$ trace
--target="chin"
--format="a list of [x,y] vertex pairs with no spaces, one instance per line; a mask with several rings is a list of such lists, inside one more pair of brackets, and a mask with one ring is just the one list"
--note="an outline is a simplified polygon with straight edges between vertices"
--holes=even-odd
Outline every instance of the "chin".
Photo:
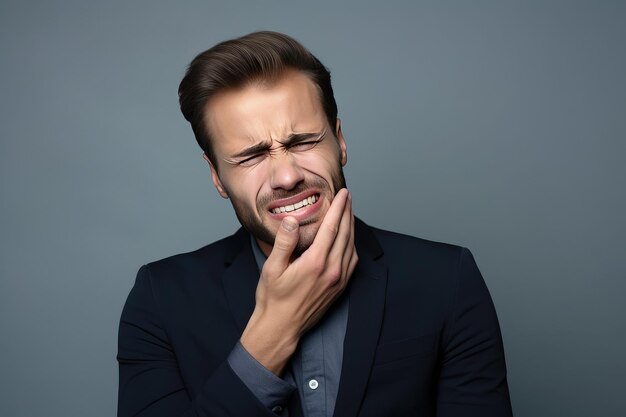
[[311,225],[300,226],[298,243],[294,251],[294,255],[299,256],[311,246],[319,229],[319,224],[309,224]]

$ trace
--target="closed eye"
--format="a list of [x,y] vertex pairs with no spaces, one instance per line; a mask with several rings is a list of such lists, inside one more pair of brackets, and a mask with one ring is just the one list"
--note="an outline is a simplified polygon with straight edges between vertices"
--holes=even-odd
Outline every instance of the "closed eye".
[[303,133],[293,134],[288,137],[286,141],[282,142],[279,141],[284,148],[289,151],[298,152],[307,151],[315,147],[319,143],[323,140],[326,133],[326,129],[320,133]]
[[236,163],[238,166],[247,167],[253,166],[261,162],[267,157],[267,153],[259,153],[239,161]]
[[315,147],[321,140],[322,139],[318,139],[318,140],[305,141],[292,144],[287,148],[291,151],[297,151],[295,152],[307,151]]
[[249,148],[242,151],[230,158],[223,158],[224,161],[233,166],[248,167],[254,166],[262,162],[270,155],[281,150],[284,152],[304,152],[312,149],[325,138],[325,130],[318,134],[312,133],[305,133],[291,134],[284,142],[276,141],[281,145],[277,148],[271,149],[271,143],[259,143]]

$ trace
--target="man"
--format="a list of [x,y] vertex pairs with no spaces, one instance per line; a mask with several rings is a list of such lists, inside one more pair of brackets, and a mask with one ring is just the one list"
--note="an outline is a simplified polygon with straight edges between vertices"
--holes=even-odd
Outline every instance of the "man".
[[230,199],[242,227],[236,234],[190,253],[174,256],[142,267],[122,313],[119,337],[119,416],[344,416],[511,416],[501,336],[491,299],[469,250],[371,228],[353,216],[351,194],[347,191],[342,170],[348,159],[328,71],[310,52],[285,34],[258,32],[217,45],[194,58],[179,88],[181,110],[191,126],[210,169],[212,180],[220,196]]

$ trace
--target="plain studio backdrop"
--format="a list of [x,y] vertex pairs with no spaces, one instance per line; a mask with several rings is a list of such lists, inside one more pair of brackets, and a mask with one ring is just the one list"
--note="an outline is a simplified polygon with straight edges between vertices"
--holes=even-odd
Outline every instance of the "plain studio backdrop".
[[117,326],[122,307],[141,264],[180,252],[192,250],[232,233],[238,225],[229,202],[218,197],[191,131],[178,109],[177,87],[187,65],[196,54],[221,40],[264,29],[286,32],[303,42],[330,68],[348,147],[347,180],[358,216],[373,225],[422,237],[466,246],[472,249],[493,297],[503,331],[513,409],[517,417],[570,416],[625,416],[626,332],[626,220],[626,4],[618,1],[455,2],[195,1],[5,1],[0,1],[0,416],[114,416],[117,391]]

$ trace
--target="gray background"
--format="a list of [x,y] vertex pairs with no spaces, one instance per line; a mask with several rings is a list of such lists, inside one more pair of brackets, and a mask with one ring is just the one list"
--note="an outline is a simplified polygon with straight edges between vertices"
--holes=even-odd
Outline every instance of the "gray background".
[[176,87],[191,57],[220,40],[261,29],[281,30],[298,38],[331,68],[350,158],[346,174],[357,214],[374,225],[427,238],[469,246],[475,255],[498,309],[506,349],[513,406],[516,416],[624,416],[626,329],[625,292],[626,172],[626,3],[607,1],[570,2],[366,2],[210,1],[167,2],[151,1],[1,1],[0,6],[0,237],[0,416],[110,416],[115,414],[117,385],[116,340],[119,315],[138,268],[143,263],[200,246],[232,232],[237,224],[228,202],[217,196],[190,129],[178,111]]

